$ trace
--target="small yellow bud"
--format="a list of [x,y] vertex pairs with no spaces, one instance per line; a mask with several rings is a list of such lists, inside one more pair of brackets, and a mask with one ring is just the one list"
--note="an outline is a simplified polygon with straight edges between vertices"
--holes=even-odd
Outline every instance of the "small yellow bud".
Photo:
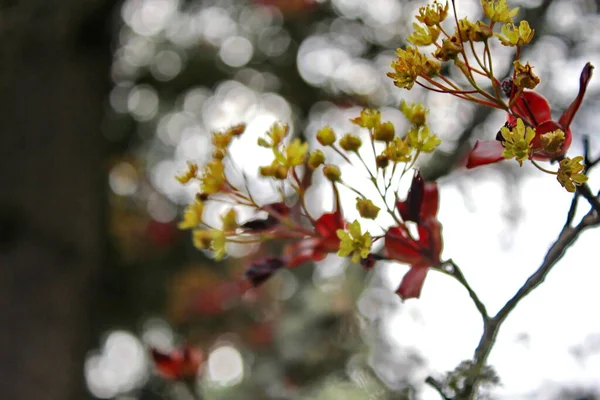
[[329,180],[333,182],[336,182],[340,180],[341,176],[341,172],[339,168],[333,165],[329,164],[324,166],[323,171],[324,176]]
[[392,123],[388,121],[375,128],[373,132],[373,136],[374,140],[378,141],[389,142],[394,139],[395,133],[395,128]]
[[346,151],[352,151],[357,152],[360,148],[362,144],[362,140],[360,138],[349,133],[348,133],[342,137],[339,142],[340,146]]
[[410,105],[403,100],[400,105],[400,110],[409,121],[416,126],[420,126],[426,124],[426,117],[428,110],[420,103],[411,103]]
[[317,135],[317,139],[321,145],[325,146],[329,146],[333,144],[336,140],[336,136],[332,128],[328,126],[326,126],[318,131]]
[[289,167],[281,165],[279,165],[275,168],[274,172],[273,177],[280,180],[283,180],[287,178],[289,171]]
[[309,168],[314,169],[318,168],[321,165],[325,162],[325,154],[320,150],[318,149],[310,153],[308,160],[308,164]]
[[356,198],[356,207],[361,217],[369,219],[373,219],[377,218],[380,208],[373,204],[371,200],[366,199]]
[[269,165],[267,166],[260,166],[259,169],[259,174],[264,177],[273,177],[275,174],[275,172],[277,165]]

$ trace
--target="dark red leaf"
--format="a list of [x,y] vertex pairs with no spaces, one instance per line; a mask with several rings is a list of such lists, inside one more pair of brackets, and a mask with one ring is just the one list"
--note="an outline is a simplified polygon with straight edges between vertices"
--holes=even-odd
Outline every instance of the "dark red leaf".
[[404,276],[399,287],[396,292],[403,300],[411,298],[419,298],[424,282],[426,276],[429,268],[422,267],[418,267],[412,266],[408,272]]
[[580,106],[586,91],[588,85],[591,78],[594,67],[588,62],[584,67],[581,73],[580,78],[580,83],[578,95],[575,99],[570,105],[563,113],[558,122],[564,131],[568,130],[573,119]]

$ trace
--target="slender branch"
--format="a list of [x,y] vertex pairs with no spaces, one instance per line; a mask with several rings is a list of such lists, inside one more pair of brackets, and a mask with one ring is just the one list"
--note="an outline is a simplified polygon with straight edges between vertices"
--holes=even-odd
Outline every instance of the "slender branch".
[[563,227],[556,241],[552,244],[539,268],[529,277],[525,283],[494,317],[487,321],[484,326],[484,331],[473,358],[474,366],[462,392],[456,399],[465,400],[475,399],[479,375],[485,364],[493,346],[498,332],[502,324],[511,312],[518,304],[523,299],[542,283],[555,265],[562,258],[566,251],[586,228],[600,225],[600,214],[591,209],[576,227],[572,227],[570,223],[575,213],[578,202],[575,198],[571,204],[566,223]]
[[451,398],[446,395],[443,389],[442,384],[432,377],[428,376],[425,380],[425,383],[429,384],[430,386],[436,390],[443,400],[452,400]]
[[[435,268],[439,271],[451,276],[457,280],[467,291],[473,302],[480,314],[485,325],[490,318],[485,306],[476,293],[469,284],[457,264],[451,259],[449,260],[442,262],[440,268]],[[446,266],[450,266],[451,270],[444,268]]]
[[526,282],[498,313],[494,318],[500,322],[504,320],[520,301],[544,281],[546,277],[553,267],[563,256],[565,252],[575,241],[578,237],[586,228],[599,225],[600,223],[600,216],[591,209],[576,227],[565,226],[557,239],[550,248],[547,253],[541,266],[530,276]]

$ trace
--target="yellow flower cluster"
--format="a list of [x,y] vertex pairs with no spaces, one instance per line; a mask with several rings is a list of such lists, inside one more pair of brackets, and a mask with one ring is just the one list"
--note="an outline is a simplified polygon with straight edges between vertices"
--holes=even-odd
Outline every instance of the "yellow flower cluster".
[[273,151],[274,159],[270,165],[260,167],[260,174],[263,176],[281,180],[287,179],[290,169],[304,164],[308,156],[308,143],[304,142],[297,138],[293,139],[288,145],[284,144],[284,140],[287,136],[289,132],[289,126],[286,124],[275,123],[268,132],[266,138],[258,138],[258,146],[269,148]]
[[506,127],[501,127],[501,133],[503,140],[503,144],[505,148],[503,154],[502,154],[504,158],[509,159],[515,158],[521,166],[525,160],[529,159],[533,149],[532,146],[532,142],[535,137],[535,129],[528,126],[526,127],[521,119],[517,119],[517,124],[514,128],[510,129]]
[[509,9],[506,0],[481,0],[481,5],[482,5],[484,14],[493,22],[503,22],[505,23],[512,22],[512,18],[519,12],[519,8]]
[[575,192],[576,186],[580,186],[588,180],[588,177],[583,173],[584,169],[584,166],[582,162],[585,159],[581,155],[571,159],[567,157],[560,162],[559,169],[557,173],[557,180],[568,192]]
[[391,65],[393,72],[388,72],[387,76],[393,79],[396,86],[410,90],[413,86],[419,76],[424,76],[431,77],[437,75],[441,68],[441,64],[437,60],[429,58],[423,54],[415,47],[408,46],[406,49],[397,49],[396,54],[398,59],[393,61]]
[[368,232],[362,233],[360,223],[356,220],[348,225],[348,230],[337,230],[337,235],[340,240],[340,245],[338,253],[339,257],[344,257],[351,256],[352,262],[357,263],[362,259],[367,258],[370,252],[372,241],[370,234]]
[[529,44],[533,38],[535,30],[531,29],[527,21],[521,21],[518,27],[511,23],[507,23],[503,26],[501,30],[502,34],[497,34],[498,37],[502,44],[506,46],[523,46]]

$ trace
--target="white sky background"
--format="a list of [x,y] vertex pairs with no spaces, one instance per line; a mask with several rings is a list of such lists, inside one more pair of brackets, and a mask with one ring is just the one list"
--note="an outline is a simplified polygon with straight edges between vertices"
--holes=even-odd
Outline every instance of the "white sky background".
[[[191,201],[195,188],[183,189],[172,177],[190,160],[207,160],[208,132],[244,121],[249,125],[243,141],[233,145],[237,160],[255,177],[257,166],[269,163],[246,151],[274,120],[294,122],[295,108],[276,92],[281,83],[275,75],[245,67],[255,57],[275,57],[287,50],[291,40],[282,26],[282,14],[250,6],[236,14],[233,0],[220,0],[183,13],[178,0],[128,0],[122,8],[124,26],[112,70],[115,86],[109,101],[116,113],[128,113],[145,127],[156,126],[146,149],[151,181],[159,193],[178,205]],[[539,266],[550,244],[555,240],[565,220],[572,197],[550,176],[528,167],[518,171],[526,175],[515,194],[521,213],[516,223],[505,217],[507,209],[505,180],[494,167],[481,167],[471,172],[457,171],[452,179],[440,181],[441,195],[439,218],[444,226],[444,258],[452,257],[493,315]],[[600,345],[596,344],[596,354],[588,349],[590,343],[600,341],[600,318],[595,318],[600,301],[598,248],[600,230],[587,230],[548,276],[547,280],[517,307],[503,325],[490,358],[504,385],[494,392],[503,399],[540,398],[540,390],[562,386],[596,387],[600,391]],[[297,68],[307,83],[331,93],[359,94],[384,107],[384,120],[393,120],[399,132],[405,128],[403,118],[395,106],[402,100],[423,101],[423,90],[406,91],[394,87],[385,74],[394,55],[388,51],[368,60],[361,56],[368,42],[395,43],[410,33],[409,21],[421,5],[391,0],[330,0],[340,17],[320,27],[298,47]],[[422,373],[442,373],[471,357],[481,334],[481,319],[463,287],[449,277],[432,271],[427,277],[420,299],[406,301],[390,319],[390,333],[399,347],[415,347],[427,360],[429,370]],[[598,15],[586,14],[570,0],[555,0],[547,15],[556,32],[576,39],[580,55],[575,57],[558,38],[546,35],[524,59],[531,62],[542,79],[539,91],[556,93],[554,117],[575,97],[580,69],[587,60],[600,65],[596,28]],[[214,50],[220,67],[238,68],[234,81],[221,82],[213,88],[191,88],[172,104],[165,104],[153,86],[134,84],[141,71],[148,70],[157,81],[170,81],[186,68],[187,56],[198,43]],[[444,138],[460,129],[460,118],[473,111],[471,106],[439,94],[428,98],[432,130]],[[359,108],[340,110],[326,103],[314,106],[305,133],[310,142],[319,127],[330,124],[341,133],[356,129],[347,119],[358,115]],[[119,195],[141,196],[136,175],[124,162],[111,171],[111,188]],[[574,132],[594,133],[600,123],[599,116],[580,113],[575,121]],[[383,266],[390,290],[394,290],[408,267],[399,265]],[[176,217],[176,208],[163,201],[159,210],[148,202],[149,211],[155,219],[171,220]],[[479,18],[479,1],[459,0],[459,17]],[[499,114],[478,128],[483,138],[491,139],[504,120]],[[507,64],[502,58],[507,49],[497,46],[494,70],[500,75]],[[587,98],[599,89],[599,73],[592,80]],[[570,154],[581,154],[580,137],[576,137]],[[591,175],[591,190],[600,188],[600,175]],[[423,400],[440,399],[432,390],[424,389]],[[600,139],[592,138],[594,154],[600,155]],[[347,210],[354,210],[354,196],[348,199]],[[527,6],[527,1],[508,1],[512,5]],[[586,201],[580,201],[580,209],[587,210]],[[583,357],[573,357],[579,349]]]

